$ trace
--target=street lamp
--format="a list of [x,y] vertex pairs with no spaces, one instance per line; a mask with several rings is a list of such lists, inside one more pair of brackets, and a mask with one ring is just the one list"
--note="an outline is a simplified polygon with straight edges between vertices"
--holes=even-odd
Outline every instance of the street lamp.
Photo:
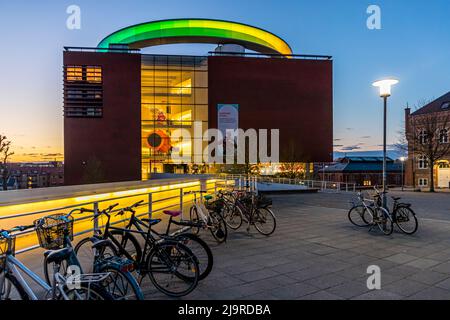
[[322,177],[322,190],[325,190],[326,189],[325,174],[325,169],[329,167],[323,163],[323,167],[322,172],[323,176]]
[[400,156],[401,165],[402,163],[401,178],[401,190],[404,191],[404,163],[406,159],[403,155],[401,158]]
[[386,137],[387,115],[387,99],[391,94],[391,87],[399,82],[397,79],[390,78],[381,80],[373,82],[373,86],[379,88],[379,93],[381,98],[383,98],[384,105],[383,128],[383,174],[382,178],[383,186],[383,198],[382,196],[383,203],[383,207],[387,207],[386,194],[387,182],[386,159]]

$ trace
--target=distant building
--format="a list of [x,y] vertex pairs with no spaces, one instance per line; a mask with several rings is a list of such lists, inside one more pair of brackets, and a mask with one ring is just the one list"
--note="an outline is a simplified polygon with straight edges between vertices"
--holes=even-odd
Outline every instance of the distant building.
[[[431,115],[437,119],[436,124],[436,130],[439,130],[438,143],[446,144],[450,143],[449,130],[450,123],[440,123],[444,118],[450,119],[450,92],[429,103],[412,113],[409,107],[405,109],[405,121],[406,137],[415,137],[412,133],[416,132],[416,136],[420,137],[421,134],[426,140],[426,134],[420,123],[420,119]],[[416,188],[430,188],[430,171],[428,159],[414,150],[417,149],[411,144],[418,143],[417,139],[412,139],[413,141],[408,141],[408,159],[406,165],[406,170],[405,183]],[[450,188],[450,154],[437,161],[433,168],[434,182],[436,188]]]
[[59,186],[64,185],[64,168],[62,162],[46,162],[42,163],[12,163],[7,166],[10,172],[8,183],[8,190],[21,189],[41,188]]
[[[382,181],[383,157],[363,157],[349,156],[340,159],[335,163],[331,165],[325,166],[318,172],[321,180],[336,182],[356,184],[356,185],[370,187],[368,186],[382,185]],[[387,184],[397,186],[401,185],[402,179],[402,167],[401,163],[397,163],[390,158],[387,158]]]

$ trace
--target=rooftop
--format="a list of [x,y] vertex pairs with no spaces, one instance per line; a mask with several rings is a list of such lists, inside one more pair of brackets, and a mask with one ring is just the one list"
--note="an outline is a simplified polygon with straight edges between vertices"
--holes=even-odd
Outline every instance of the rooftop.
[[[324,171],[329,173],[332,172],[382,172],[383,157],[344,157],[339,160],[338,163],[332,165],[324,169]],[[387,172],[401,172],[401,164],[395,162],[391,158],[387,158]]]
[[440,97],[433,101],[423,106],[411,114],[412,115],[419,115],[437,112],[444,111],[450,111],[450,90],[449,92]]

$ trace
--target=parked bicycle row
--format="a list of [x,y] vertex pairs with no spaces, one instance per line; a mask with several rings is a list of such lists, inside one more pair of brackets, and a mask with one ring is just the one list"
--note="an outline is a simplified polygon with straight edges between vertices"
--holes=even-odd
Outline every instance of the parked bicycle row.
[[[248,232],[253,225],[260,233],[268,236],[273,233],[276,227],[275,217],[271,209],[271,201],[250,191],[220,191],[214,195],[205,195],[206,191],[190,191],[183,195],[193,195],[193,203],[189,211],[189,219],[183,219],[182,210],[166,210],[162,212],[168,216],[167,226],[163,228],[156,228],[163,220],[159,218],[153,218],[148,214],[138,213],[140,208],[148,205],[142,200],[128,207],[120,208],[115,204],[101,210],[94,210],[86,208],[77,208],[65,214],[56,214],[36,220],[33,224],[0,231],[0,300],[20,299],[25,300],[49,299],[60,300],[122,300],[126,299],[141,300],[145,298],[141,288],[142,281],[147,277],[158,291],[172,297],[180,297],[190,293],[209,275],[213,267],[213,254],[211,248],[202,238],[202,230],[210,232],[218,244],[227,241],[228,229],[237,230],[246,222]],[[44,254],[44,278],[43,280],[15,257],[15,246],[16,234],[33,229],[36,233],[41,247],[47,250]],[[93,236],[82,239],[74,246],[72,242],[74,238],[73,229],[75,215],[92,213],[94,219],[104,218],[104,225],[96,230]],[[39,295],[26,279],[30,279],[38,285],[44,293]],[[116,220],[125,222],[121,228],[117,226]]]
[[365,198],[364,194],[360,191],[357,195],[357,200],[351,204],[352,206],[348,213],[348,217],[351,223],[359,227],[369,227],[369,231],[375,228],[381,231],[383,234],[388,235],[392,234],[394,229],[394,224],[404,233],[410,235],[414,234],[418,229],[418,220],[415,213],[411,207],[410,203],[400,202],[401,198],[399,197],[391,197],[393,203],[392,208],[383,205],[383,192],[380,192],[375,186],[374,188],[375,192],[372,199]]

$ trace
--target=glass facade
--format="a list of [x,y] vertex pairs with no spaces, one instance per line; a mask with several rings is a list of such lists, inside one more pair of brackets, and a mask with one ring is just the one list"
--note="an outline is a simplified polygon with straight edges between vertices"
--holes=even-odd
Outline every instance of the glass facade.
[[[187,56],[142,55],[141,83],[142,87],[142,180],[148,179],[150,173],[172,172],[179,173],[184,173],[188,165],[192,164],[194,154],[193,141],[186,141],[182,138],[176,139],[172,138],[174,130],[183,129],[188,130],[193,138],[193,121],[201,121],[203,132],[208,126],[208,78],[207,57]],[[171,158],[172,152],[178,152],[184,156],[191,155],[191,161],[181,164],[175,164]],[[203,147],[208,142],[203,142]]]

